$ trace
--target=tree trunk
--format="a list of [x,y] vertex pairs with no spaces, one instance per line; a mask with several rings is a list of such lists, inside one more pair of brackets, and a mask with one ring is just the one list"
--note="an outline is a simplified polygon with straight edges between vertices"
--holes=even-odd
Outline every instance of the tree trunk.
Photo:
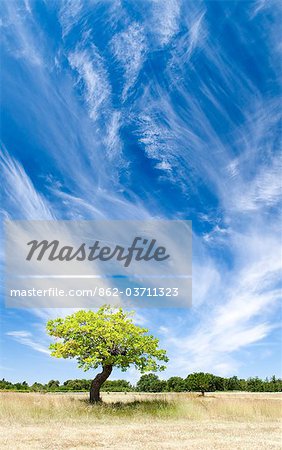
[[90,403],[94,403],[101,402],[100,391],[100,389],[102,385],[107,379],[110,375],[112,371],[113,366],[111,365],[106,365],[101,369],[103,369],[101,373],[97,374],[97,376],[92,380],[90,390]]

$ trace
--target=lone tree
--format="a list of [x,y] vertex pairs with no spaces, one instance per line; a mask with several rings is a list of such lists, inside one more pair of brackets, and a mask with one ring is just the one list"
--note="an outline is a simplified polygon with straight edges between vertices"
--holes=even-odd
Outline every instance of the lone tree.
[[100,401],[100,388],[110,375],[114,366],[124,371],[132,364],[143,373],[165,369],[165,365],[159,365],[158,361],[168,362],[166,351],[158,348],[159,340],[148,334],[148,330],[132,323],[131,313],[124,312],[122,309],[114,310],[108,306],[102,306],[97,312],[81,310],[66,317],[48,321],[47,326],[47,332],[52,336],[61,340],[50,345],[51,355],[58,358],[77,358],[78,366],[85,371],[102,367],[102,371],[92,380],[90,388],[90,403],[96,403]]

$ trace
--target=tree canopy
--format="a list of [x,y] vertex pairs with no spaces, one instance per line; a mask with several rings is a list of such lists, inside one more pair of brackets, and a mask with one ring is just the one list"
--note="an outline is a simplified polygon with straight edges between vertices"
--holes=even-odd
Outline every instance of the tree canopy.
[[81,310],[64,318],[58,318],[47,322],[47,330],[50,335],[61,340],[50,345],[52,351],[51,355],[60,358],[76,358],[78,362],[78,366],[84,370],[95,369],[100,366],[111,365],[120,368],[123,372],[131,365],[133,365],[142,372],[164,370],[165,366],[157,362],[159,361],[168,362],[165,350],[158,349],[158,340],[148,333],[148,329],[139,327],[132,322],[131,313],[124,312],[121,308],[116,311],[107,306],[99,308],[98,312]]
[[157,375],[151,373],[149,374],[142,375],[136,386],[137,390],[141,392],[161,392],[165,390],[166,386],[166,381],[162,380],[159,379]]
[[198,373],[193,373],[187,376],[186,383],[188,390],[193,391],[200,391],[203,396],[205,392],[212,392],[216,390],[216,378],[213,374],[200,372]]

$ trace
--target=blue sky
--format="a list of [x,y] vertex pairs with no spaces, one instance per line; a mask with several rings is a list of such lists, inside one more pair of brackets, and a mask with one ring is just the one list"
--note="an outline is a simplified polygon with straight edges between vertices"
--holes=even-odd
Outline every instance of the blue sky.
[[[2,41],[1,98],[2,110],[1,123],[2,219],[190,219],[193,223],[193,308],[185,310],[138,310],[136,320],[160,338],[161,346],[167,348],[170,360],[164,377],[205,370],[219,375],[258,376],[281,375],[281,232],[281,166],[279,117],[280,33],[281,9],[278,1],[203,1],[159,0],[128,1],[116,0],[62,1],[3,0],[1,26]],[[40,309],[28,310],[6,309],[3,305],[1,315],[1,377],[15,381],[43,381],[93,376],[76,369],[75,362],[51,359],[48,350],[49,339],[44,332],[46,320],[70,311]],[[133,369],[123,376],[134,382],[139,376]]]

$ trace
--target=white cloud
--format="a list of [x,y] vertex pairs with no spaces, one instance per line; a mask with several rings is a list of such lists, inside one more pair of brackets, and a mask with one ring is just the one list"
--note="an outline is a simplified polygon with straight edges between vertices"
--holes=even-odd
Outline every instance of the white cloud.
[[150,0],[151,5],[152,9],[152,28],[157,36],[161,45],[164,46],[170,43],[171,40],[179,30],[179,23],[181,8],[180,2],[177,0],[168,0],[164,1],[160,0]]
[[50,355],[50,352],[47,347],[46,347],[35,340],[35,339],[30,332],[26,331],[22,330],[24,331],[11,331],[6,333],[6,335],[11,337],[21,344],[29,347],[38,352]]
[[172,167],[170,163],[166,161],[161,161],[160,163],[156,164],[155,168],[161,170],[167,171],[172,170]]
[[[280,236],[272,231],[260,230],[263,235],[257,235],[251,227],[245,234],[229,234],[227,238],[233,253],[233,259],[235,266],[231,272],[221,266],[221,277],[212,276],[209,288],[204,291],[203,309],[199,311],[199,324],[187,333],[181,333],[177,336],[176,330],[170,326],[170,332],[166,334],[171,356],[170,371],[172,367],[184,373],[203,370],[212,371],[216,368],[218,374],[231,375],[233,371],[238,369],[241,360],[236,358],[234,353],[266,338],[279,324],[272,319],[281,299],[281,292],[279,285],[281,274]],[[207,284],[205,272],[199,272],[195,281],[198,287],[202,285],[207,288]],[[194,292],[196,305],[191,307],[197,312],[197,297],[200,292]],[[199,263],[194,271],[200,269]]]
[[17,338],[27,338],[31,337],[31,333],[27,331],[13,331],[5,333],[9,336],[11,336]]
[[104,67],[103,60],[93,43],[89,50],[77,48],[74,52],[70,52],[68,58],[71,67],[78,72],[78,82],[81,82],[83,86],[85,98],[89,108],[90,117],[94,120],[96,120],[100,111],[105,105],[109,99],[111,89],[108,80],[107,72]]
[[81,0],[64,0],[60,2],[60,6],[59,17],[62,28],[62,33],[63,37],[65,37],[69,34],[72,29],[74,25],[76,25],[80,17],[81,11],[82,13],[82,8],[83,6]]
[[3,172],[4,186],[4,190],[7,196],[5,201],[6,207],[10,212],[14,210],[23,218],[31,220],[37,220],[35,219],[44,220],[53,219],[54,217],[46,199],[42,195],[38,193],[21,165],[16,160],[9,156],[8,152],[4,148],[0,153],[0,166]]
[[[41,54],[43,50],[40,46],[39,41],[40,43],[41,30],[33,19],[31,8],[28,0],[23,1],[25,2],[14,2],[6,1],[2,2],[3,20],[2,25],[5,31],[3,34],[3,39],[4,47],[14,58],[22,60],[27,64],[39,68],[44,66],[45,64]],[[31,30],[35,31],[38,38],[36,42],[33,38],[33,33]]]
[[190,57],[194,50],[198,45],[200,41],[204,38],[203,26],[202,24],[205,13],[206,12],[201,12],[194,18],[189,28],[188,34],[189,38],[189,44],[187,52],[187,56]]
[[[238,191],[234,193],[234,197],[231,201],[233,207],[238,210],[243,212],[254,211],[258,209],[263,209],[275,206],[282,198],[282,183],[281,178],[282,168],[281,159],[278,155],[273,161],[269,161],[267,165],[259,168],[252,182],[244,181],[238,186]],[[236,171],[241,171],[238,167]]]
[[203,239],[207,242],[211,243],[211,242],[215,241],[216,245],[220,245],[220,239],[222,243],[226,243],[226,234],[227,236],[230,232],[231,231],[226,228],[223,228],[218,225],[215,225],[213,229],[210,232],[203,235]]
[[112,40],[111,44],[115,58],[122,64],[124,71],[125,83],[122,95],[123,99],[125,100],[129,90],[134,86],[144,61],[147,48],[143,29],[138,23],[132,23],[126,30],[115,35]]

